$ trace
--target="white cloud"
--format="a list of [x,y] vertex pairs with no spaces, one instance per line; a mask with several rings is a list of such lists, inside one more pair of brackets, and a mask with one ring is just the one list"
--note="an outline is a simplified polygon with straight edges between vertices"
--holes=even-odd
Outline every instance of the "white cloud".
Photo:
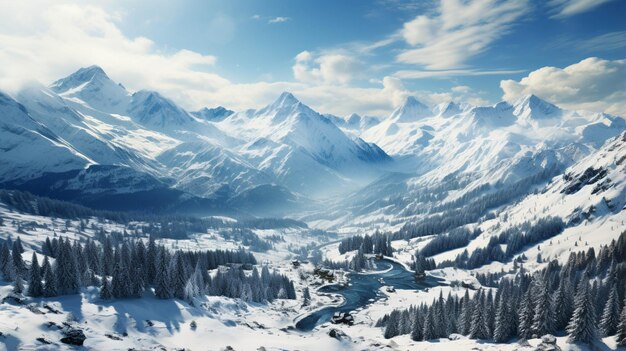
[[555,13],[551,18],[564,18],[568,17],[589,11],[595,8],[600,5],[608,2],[613,0],[550,0],[547,5],[552,7]]
[[405,23],[401,32],[405,41],[414,48],[402,51],[397,57],[398,62],[420,65],[430,70],[445,70],[463,67],[467,60],[485,51],[491,43],[500,38],[510,30],[514,23],[530,10],[530,5],[527,0],[511,1],[504,2],[497,0],[480,0],[469,2],[458,0],[442,0],[439,7],[434,14],[429,16],[421,15],[409,22]]
[[268,20],[268,23],[273,24],[279,23],[283,23],[291,20],[291,18],[289,17],[283,17],[279,16]]
[[451,69],[449,70],[401,70],[395,73],[394,76],[404,79],[440,78],[446,78],[456,76],[472,76],[495,75],[504,75],[523,72],[526,70],[492,70],[462,69]]
[[[232,81],[215,72],[217,59],[214,55],[187,50],[166,50],[144,36],[131,37],[122,32],[119,25],[125,19],[124,14],[108,12],[97,6],[79,5],[61,5],[45,0],[0,2],[0,90],[15,91],[27,81],[36,80],[46,84],[89,65],[100,65],[112,79],[123,84],[130,90],[149,89],[156,90],[190,110],[206,106],[222,105],[237,110],[261,107],[275,99],[283,91],[291,91],[317,111],[346,115],[353,112],[385,116],[408,95],[415,95],[429,104],[443,98],[442,94],[425,91],[409,91],[398,77],[385,77],[380,81],[371,82],[366,88],[349,85],[356,79],[364,78],[364,65],[353,52],[343,51],[317,53],[303,52],[296,57],[293,70],[296,81],[265,82],[259,81],[244,83]],[[228,17],[216,15],[217,22],[228,23]],[[215,25],[216,32],[221,26]]]
[[295,62],[292,68],[295,78],[300,81],[307,82],[318,82],[347,84],[361,73],[362,69],[362,64],[355,58],[342,54],[333,53],[320,55],[316,58],[310,51],[304,51],[295,56]]
[[503,98],[508,101],[512,101],[524,95],[534,94],[565,108],[587,110],[611,113],[622,116],[626,116],[626,64],[626,60],[608,60],[592,57],[563,68],[553,67],[543,67],[530,73],[527,77],[522,78],[519,82],[512,80],[503,80],[500,84],[504,94]]

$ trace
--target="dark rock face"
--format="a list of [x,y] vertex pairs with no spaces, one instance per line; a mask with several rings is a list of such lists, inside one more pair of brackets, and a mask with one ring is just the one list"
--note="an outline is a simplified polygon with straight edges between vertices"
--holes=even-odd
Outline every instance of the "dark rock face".
[[590,184],[594,184],[599,181],[603,179],[607,174],[607,170],[602,168],[594,169],[593,167],[589,167],[582,174],[577,177],[573,176],[570,174],[565,174],[564,179],[569,183],[561,192],[565,194],[573,194],[577,192],[581,189],[586,185]]
[[82,346],[86,338],[82,330],[78,329],[70,329],[64,332],[65,336],[65,337],[60,340],[62,342],[66,344],[81,346]]

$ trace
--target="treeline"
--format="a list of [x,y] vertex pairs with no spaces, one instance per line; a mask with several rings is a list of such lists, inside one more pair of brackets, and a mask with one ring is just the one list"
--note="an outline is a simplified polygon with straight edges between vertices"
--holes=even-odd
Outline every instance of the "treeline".
[[550,262],[547,267],[531,276],[522,270],[512,278],[502,277],[497,284],[497,289],[480,289],[471,297],[466,289],[464,297],[448,295],[447,299],[441,295],[430,305],[423,304],[403,310],[395,310],[378,321],[376,325],[384,328],[384,337],[389,338],[408,333],[416,341],[441,338],[456,333],[468,336],[473,339],[492,340],[503,344],[514,338],[529,339],[559,332],[567,332],[569,342],[580,342],[591,343],[600,337],[615,336],[619,346],[626,346],[626,231],[609,245],[601,247],[597,256],[593,247],[586,252],[572,253],[566,264],[561,265],[555,260]]
[[0,202],[6,204],[12,209],[29,214],[51,217],[77,220],[82,219],[97,218],[101,220],[110,220],[124,225],[134,221],[148,223],[145,227],[145,232],[160,238],[185,239],[190,232],[205,232],[209,229],[230,228],[275,229],[280,229],[293,227],[300,228],[307,228],[306,223],[292,219],[270,218],[246,218],[235,221],[226,220],[215,217],[199,218],[191,216],[177,215],[155,215],[133,212],[121,212],[97,210],[69,202],[38,196],[25,191],[0,189]]
[[391,245],[391,239],[389,235],[377,232],[372,235],[357,235],[343,239],[339,244],[338,249],[341,254],[356,250],[356,254],[349,261],[343,262],[334,262],[326,260],[324,264],[327,268],[336,269],[350,269],[356,271],[360,271],[372,268],[370,260],[364,254],[374,254],[388,256],[393,256],[393,249]]
[[274,247],[272,242],[285,241],[281,236],[273,235],[268,237],[268,241],[261,238],[251,230],[246,228],[233,228],[230,230],[223,230],[219,232],[222,237],[227,240],[232,240],[244,246],[248,246],[251,251],[260,252],[266,252]]
[[[486,247],[475,249],[470,256],[466,250],[457,256],[454,261],[446,261],[440,263],[440,267],[444,267],[453,266],[459,268],[473,269],[495,261],[501,262],[505,262],[511,259],[524,248],[541,242],[559,234],[565,229],[565,225],[561,218],[557,217],[547,217],[538,220],[536,223],[528,222],[509,228],[499,235],[491,238]],[[506,244],[506,251],[502,250],[501,244]]]
[[308,228],[307,224],[301,221],[296,220],[287,218],[248,218],[244,219],[241,219],[231,225],[236,228],[270,229],[298,228]]
[[470,241],[478,237],[481,233],[480,228],[473,231],[466,228],[455,228],[448,233],[436,236],[423,247],[419,252],[422,255],[427,257],[458,248],[467,246]]
[[[411,223],[407,223],[397,232],[393,234],[393,240],[409,239],[431,235],[440,234],[463,225],[476,222],[489,210],[504,205],[517,198],[528,193],[532,186],[542,181],[546,181],[556,174],[556,169],[549,168],[535,175],[523,179],[513,184],[509,185],[495,184],[498,190],[484,195],[478,198],[469,197],[460,199],[440,214],[434,214],[418,222]],[[461,199],[465,199],[466,203],[460,203]]]
[[[0,271],[4,280],[13,282],[14,292],[18,294],[25,293],[34,297],[48,297],[78,293],[81,287],[93,286],[100,287],[100,297],[104,299],[141,297],[146,290],[152,288],[159,299],[176,298],[192,301],[193,297],[208,294],[240,298],[250,301],[271,301],[277,298],[296,298],[293,283],[283,275],[271,272],[264,266],[260,274],[254,266],[257,262],[253,255],[243,250],[176,251],[172,253],[162,245],[157,245],[152,237],[146,246],[142,240],[124,242],[116,246],[107,236],[102,245],[90,240],[83,245],[76,241],[72,244],[69,239],[47,239],[42,245],[42,251],[45,256],[41,267],[37,255],[34,251],[29,268],[22,259],[23,248],[19,238],[14,241],[6,240],[0,247]],[[224,266],[212,277],[209,271]],[[253,270],[249,277],[245,274],[244,269]],[[55,258],[53,265],[47,257]]]
[[339,244],[338,249],[341,254],[355,250],[360,250],[365,254],[381,254],[387,256],[392,256],[393,251],[389,235],[387,235],[377,232],[372,235],[356,235],[343,239]]

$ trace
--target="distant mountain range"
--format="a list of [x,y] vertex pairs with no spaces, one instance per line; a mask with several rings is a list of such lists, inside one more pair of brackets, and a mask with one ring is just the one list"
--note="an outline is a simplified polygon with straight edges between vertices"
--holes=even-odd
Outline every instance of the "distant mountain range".
[[0,184],[40,194],[78,202],[97,208],[133,210],[188,211],[200,214],[222,212],[278,216],[307,210],[310,218],[331,224],[344,218],[364,222],[386,221],[389,217],[410,219],[430,206],[424,193],[428,188],[441,202],[453,201],[469,193],[481,193],[488,185],[503,188],[537,175],[554,176],[600,149],[603,144],[626,129],[624,118],[605,114],[564,110],[535,96],[527,96],[513,103],[501,102],[493,106],[478,106],[449,102],[431,108],[411,96],[387,118],[353,115],[342,117],[318,113],[286,91],[265,108],[235,112],[220,106],[189,112],[158,92],[144,90],[129,92],[122,84],[112,81],[100,67],[90,66],[56,81],[48,87],[32,84],[13,96],[0,92]]

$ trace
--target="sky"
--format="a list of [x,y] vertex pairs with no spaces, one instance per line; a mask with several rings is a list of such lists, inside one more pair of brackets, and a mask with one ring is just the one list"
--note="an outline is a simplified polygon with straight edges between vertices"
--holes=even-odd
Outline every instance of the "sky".
[[179,1],[147,0],[18,1],[0,0],[0,89],[13,93],[25,84],[36,81],[46,85],[85,66],[99,65],[115,80],[133,91],[144,89],[156,90],[190,110],[221,105],[236,110],[260,107],[272,101],[283,91],[289,91],[319,112],[347,115],[353,112],[384,117],[411,95],[430,105],[452,100],[479,105],[493,104],[501,100],[512,101],[531,93],[565,108],[590,110],[626,116],[626,1],[622,0],[474,0],[429,0],[419,1],[391,0],[243,1],[183,0]]

